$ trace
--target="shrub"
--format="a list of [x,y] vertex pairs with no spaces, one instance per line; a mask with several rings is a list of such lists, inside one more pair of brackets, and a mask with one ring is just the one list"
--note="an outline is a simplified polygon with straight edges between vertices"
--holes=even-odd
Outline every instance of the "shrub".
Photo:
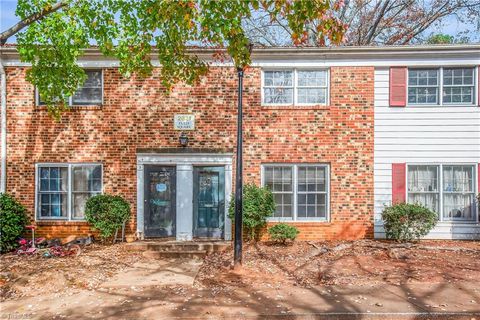
[[28,220],[25,207],[22,205],[10,195],[3,193],[0,196],[0,252],[3,253],[13,250],[18,246],[17,240],[25,230],[25,226],[28,222]]
[[104,194],[105,195],[97,195],[88,199],[86,204],[85,213],[85,218],[95,229],[99,230],[101,237],[105,239],[111,237],[114,233],[116,229],[122,226],[123,222],[130,218],[130,204],[120,196],[116,196]]
[[289,240],[294,241],[299,233],[299,230],[294,226],[289,225],[284,223],[279,223],[269,228],[268,231],[271,240],[280,243],[284,244]]
[[[275,204],[272,192],[267,188],[263,187],[259,187],[254,184],[246,184],[243,188],[243,225],[245,233],[249,240],[259,240],[261,230],[266,226],[266,218],[273,215],[275,208]],[[229,216],[234,222],[235,206],[234,196],[232,196],[229,209]]]
[[382,213],[382,217],[387,238],[399,241],[406,241],[415,240],[427,235],[430,230],[435,226],[438,218],[436,213],[425,207],[419,204],[414,204],[400,203],[385,208]]

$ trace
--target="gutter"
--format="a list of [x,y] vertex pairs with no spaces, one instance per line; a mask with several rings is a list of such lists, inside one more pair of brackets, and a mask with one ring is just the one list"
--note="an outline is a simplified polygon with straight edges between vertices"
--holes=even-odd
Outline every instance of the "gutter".
[[1,129],[0,133],[1,137],[0,164],[1,168],[0,177],[0,193],[6,193],[6,183],[7,145],[7,121],[6,86],[6,75],[5,70],[1,56],[0,57],[0,73],[1,81],[0,85],[1,115]]
[[[455,44],[451,45],[417,45],[395,46],[357,46],[321,47],[255,47],[252,52],[252,59],[311,59],[370,59],[374,60],[383,59],[396,58],[436,57],[434,58],[467,56],[468,57],[478,57],[480,50],[480,44]],[[16,44],[0,47],[0,51],[4,54],[5,65],[28,65],[21,63]],[[106,56],[102,54],[98,47],[92,47],[84,49],[84,54],[79,60],[80,63],[83,59],[91,59],[97,61],[108,61],[112,62],[119,61],[115,58]],[[219,51],[225,52],[224,48],[192,47],[187,48],[188,53],[196,55],[201,59],[212,60],[213,54]],[[152,59],[156,58],[157,51],[154,47],[151,54]]]

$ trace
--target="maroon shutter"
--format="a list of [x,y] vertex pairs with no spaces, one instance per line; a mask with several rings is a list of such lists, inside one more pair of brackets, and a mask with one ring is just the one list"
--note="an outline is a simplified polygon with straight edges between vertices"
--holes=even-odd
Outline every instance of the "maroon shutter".
[[406,178],[406,163],[393,163],[392,166],[392,204],[406,202],[406,188],[405,184]]
[[389,103],[390,107],[406,107],[406,97],[407,75],[407,67],[391,67],[390,70]]

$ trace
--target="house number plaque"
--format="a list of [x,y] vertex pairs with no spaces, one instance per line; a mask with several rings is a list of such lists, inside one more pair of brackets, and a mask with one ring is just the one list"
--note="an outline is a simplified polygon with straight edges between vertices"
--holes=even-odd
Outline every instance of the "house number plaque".
[[191,114],[175,114],[174,117],[174,129],[177,130],[194,130],[195,128],[195,115]]

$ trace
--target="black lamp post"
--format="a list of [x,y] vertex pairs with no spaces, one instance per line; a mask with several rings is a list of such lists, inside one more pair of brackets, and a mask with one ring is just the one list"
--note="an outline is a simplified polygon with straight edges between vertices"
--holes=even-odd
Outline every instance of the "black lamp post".
[[244,68],[237,68],[238,80],[238,100],[237,123],[237,137],[236,160],[235,192],[235,198],[234,245],[234,268],[242,264],[242,244],[243,214],[242,216],[243,208],[242,198],[243,192],[243,151],[242,147],[243,141],[243,112],[242,108],[243,82]]
[[[234,267],[239,267],[242,263],[242,249],[243,209],[243,204],[242,200],[243,194],[243,147],[242,149],[243,141],[243,107],[242,103],[244,67],[237,67],[238,83],[238,101],[237,124],[237,137],[236,160],[235,191],[235,215],[234,224],[235,228],[234,235]],[[248,45],[249,54],[251,54],[253,47],[253,42]]]

